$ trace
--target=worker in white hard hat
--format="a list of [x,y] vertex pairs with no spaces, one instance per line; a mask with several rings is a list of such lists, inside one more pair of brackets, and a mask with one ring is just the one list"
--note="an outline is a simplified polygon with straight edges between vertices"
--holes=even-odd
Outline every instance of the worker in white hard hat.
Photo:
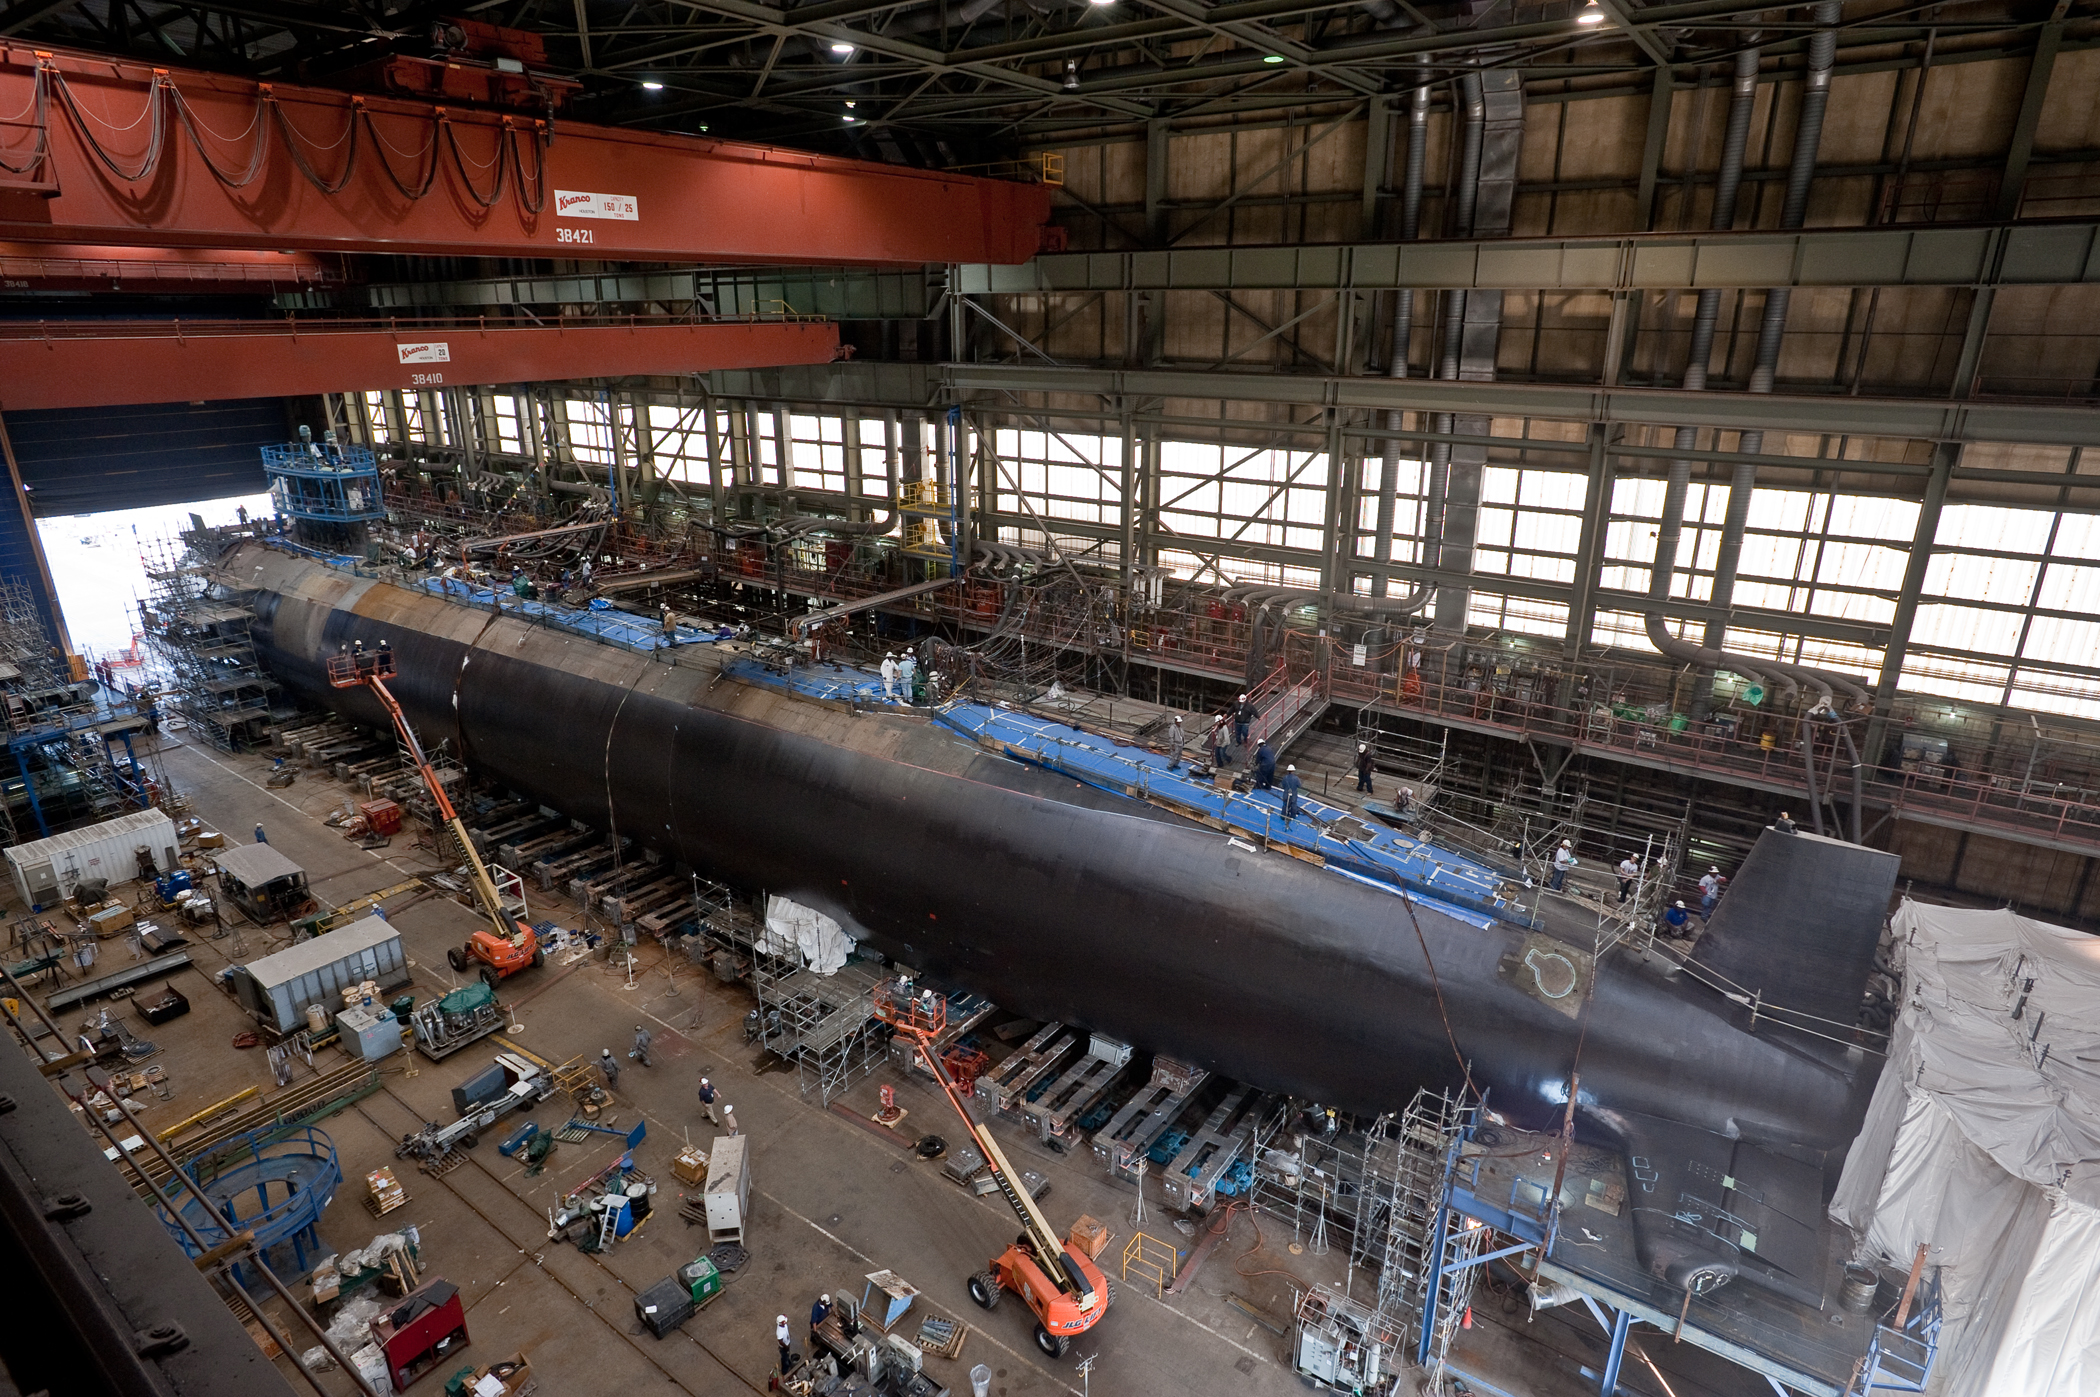
[[645,1068],[650,1066],[649,1051],[651,1044],[651,1035],[644,1025],[636,1024],[634,1032],[634,1037],[629,1057]]
[[599,1064],[608,1088],[616,1087],[620,1066],[608,1049],[601,1049]]
[[1170,759],[1169,766],[1170,771],[1179,769],[1187,740],[1187,735],[1181,715],[1177,713],[1172,717],[1167,734],[1167,742]]
[[831,1310],[831,1298],[828,1293],[823,1293],[812,1305],[810,1313],[810,1349],[813,1354],[817,1352],[820,1346],[817,1329],[829,1317]]
[[1244,749],[1248,743],[1252,723],[1258,715],[1258,708],[1251,700],[1247,694],[1243,693],[1238,696],[1233,712],[1235,739],[1235,745]]
[[720,1122],[717,1110],[718,1091],[706,1076],[699,1078],[698,1099],[710,1122],[718,1126]]
[[1372,777],[1374,766],[1374,757],[1368,744],[1359,742],[1355,759],[1355,767],[1357,782],[1356,788],[1359,793],[1374,794]]
[[1690,925],[1691,915],[1683,901],[1678,899],[1664,914],[1665,935],[1677,938],[1686,938],[1692,935]]
[[1577,864],[1570,839],[1563,839],[1553,855],[1553,869],[1548,886],[1551,891],[1562,891],[1567,873]]
[[1280,783],[1283,794],[1282,801],[1282,814],[1286,823],[1292,822],[1300,812],[1300,793],[1303,785],[1294,764],[1286,766],[1285,773]]
[[1717,865],[1710,867],[1706,875],[1699,880],[1701,899],[1700,915],[1704,918],[1711,918],[1726,883]]
[[778,1346],[780,1374],[784,1375],[789,1372],[793,1364],[793,1355],[789,1322],[785,1313],[776,1318],[776,1341]]
[[885,655],[880,667],[885,701],[894,701],[896,684],[899,674],[899,669],[894,651]]

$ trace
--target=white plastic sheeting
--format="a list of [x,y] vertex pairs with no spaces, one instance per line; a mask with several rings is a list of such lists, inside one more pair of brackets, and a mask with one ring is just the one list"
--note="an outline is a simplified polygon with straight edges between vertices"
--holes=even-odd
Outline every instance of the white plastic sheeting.
[[808,968],[821,975],[831,975],[842,967],[856,946],[855,940],[846,934],[838,921],[822,913],[781,896],[768,895],[762,949],[779,956],[799,955]]
[[1830,1211],[1898,1269],[1906,1269],[1920,1244],[1939,1271],[1943,1316],[1938,1357],[1929,1390],[1950,1397],[2004,1397],[2043,1393],[2100,1393],[2100,939],[1999,911],[1953,909],[1905,902],[1892,920],[1905,970],[1904,1002],[1867,1120],[1851,1151]]

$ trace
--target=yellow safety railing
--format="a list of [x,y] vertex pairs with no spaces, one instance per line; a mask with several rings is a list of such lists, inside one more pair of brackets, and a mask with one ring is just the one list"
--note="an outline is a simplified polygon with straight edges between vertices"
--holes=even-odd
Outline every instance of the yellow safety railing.
[[1123,1251],[1121,1260],[1122,1276],[1127,1282],[1135,1274],[1139,1280],[1149,1279],[1154,1282],[1156,1297],[1163,1297],[1164,1289],[1175,1279],[1180,1259],[1178,1251],[1170,1245],[1139,1231],[1133,1235]]

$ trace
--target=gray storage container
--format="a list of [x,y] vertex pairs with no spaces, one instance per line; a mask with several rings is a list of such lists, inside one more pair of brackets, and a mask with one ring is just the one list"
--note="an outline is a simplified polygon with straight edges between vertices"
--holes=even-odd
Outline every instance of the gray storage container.
[[398,931],[378,916],[371,916],[226,972],[238,1001],[254,1016],[283,1035],[305,1026],[307,1005],[321,1004],[330,1020],[343,1006],[341,990],[374,979],[384,993],[411,981]]

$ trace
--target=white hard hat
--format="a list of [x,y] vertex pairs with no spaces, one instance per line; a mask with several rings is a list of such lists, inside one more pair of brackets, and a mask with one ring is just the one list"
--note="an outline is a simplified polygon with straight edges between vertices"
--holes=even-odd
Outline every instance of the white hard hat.
[[1242,693],[1238,696],[1240,700],[1245,700],[1248,694]]
[[1561,842],[1561,847],[1572,847],[1572,841],[1569,839],[1563,839]]
[[1286,769],[1289,772],[1295,772],[1295,764],[1287,764]]
[[820,1295],[820,1302],[829,1305],[831,1298],[827,1292]]
[[609,1049],[601,1049],[601,1057],[610,1057],[611,1055]]
[[700,1084],[704,1086],[706,1085],[710,1085],[710,1081],[707,1077],[703,1076],[700,1079]]
[[1719,873],[1718,866],[1710,866],[1709,871],[1711,873]]
[[1357,750],[1360,754],[1368,750],[1367,744],[1363,744],[1359,743]]
[[776,1323],[783,1324],[787,1323],[787,1316],[783,1314],[778,1316]]
[[1674,905],[1678,910],[1685,910],[1685,903],[1681,900],[1677,900]]

